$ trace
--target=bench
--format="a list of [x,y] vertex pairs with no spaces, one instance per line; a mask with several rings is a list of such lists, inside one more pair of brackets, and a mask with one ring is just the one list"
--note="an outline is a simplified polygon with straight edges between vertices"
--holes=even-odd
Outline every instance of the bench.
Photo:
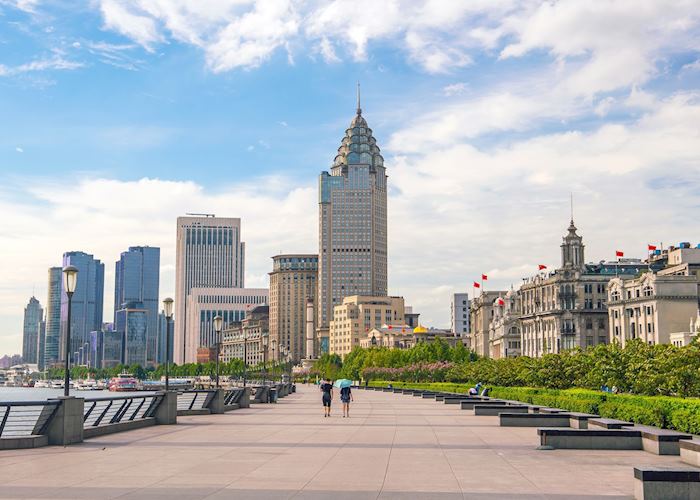
[[444,404],[458,404],[463,401],[481,401],[481,400],[468,397],[469,396],[445,396],[443,399]]
[[679,442],[680,456],[682,461],[688,464],[700,467],[700,440],[693,439],[691,440],[682,440]]
[[692,500],[700,498],[700,469],[683,468],[634,467],[634,494],[636,500]]
[[553,413],[566,413],[566,410],[564,410],[556,408],[544,407],[540,407],[538,411],[540,413],[548,413],[546,414]]
[[460,408],[463,410],[472,410],[475,405],[502,405],[506,404],[505,401],[499,400],[487,400],[489,401],[483,400],[460,400]]
[[659,455],[680,455],[680,449],[679,442],[692,439],[692,435],[668,429],[661,429],[649,426],[635,426],[634,429],[639,429],[642,433],[642,444],[645,451]]
[[627,422],[615,419],[601,418],[591,419],[588,421],[589,429],[593,427],[605,429],[622,429],[626,427],[633,427],[635,423]]
[[529,413],[501,412],[499,415],[499,425],[506,427],[569,427],[569,414],[551,414]]
[[487,405],[477,404],[473,406],[474,411],[474,415],[481,416],[497,416],[501,413],[506,412],[527,414],[529,410],[529,407],[525,405],[509,405],[505,404],[501,405]]
[[573,412],[569,414],[569,426],[573,428],[582,429],[588,429],[588,423],[590,419],[597,419],[601,417],[599,415]]
[[537,431],[540,438],[541,447],[547,449],[603,449],[626,450],[643,450],[641,431],[632,429],[615,429],[611,430],[603,429],[542,428],[538,428]]

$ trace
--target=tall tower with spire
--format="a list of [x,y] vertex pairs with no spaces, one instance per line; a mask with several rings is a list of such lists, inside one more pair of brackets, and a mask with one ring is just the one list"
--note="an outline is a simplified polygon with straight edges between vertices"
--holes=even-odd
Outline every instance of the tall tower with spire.
[[562,268],[571,269],[580,269],[585,265],[584,252],[584,246],[582,242],[582,237],[577,234],[577,229],[572,218],[568,230],[568,234],[563,237],[563,242],[561,246],[562,256]]
[[342,304],[343,298],[353,295],[387,296],[387,178],[382,155],[371,130],[362,114],[359,83],[358,84],[356,113],[345,133],[330,170],[322,172],[319,177],[319,257],[317,311],[317,322],[322,347],[323,335],[332,319],[333,307]]

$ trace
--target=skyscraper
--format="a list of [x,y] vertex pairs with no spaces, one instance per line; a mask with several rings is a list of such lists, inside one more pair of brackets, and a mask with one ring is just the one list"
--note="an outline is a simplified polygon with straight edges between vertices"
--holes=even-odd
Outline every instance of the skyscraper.
[[329,323],[333,318],[333,307],[342,304],[344,297],[356,295],[369,296],[387,296],[387,178],[380,150],[362,113],[358,85],[358,94],[356,114],[345,133],[330,172],[322,172],[319,178],[319,264],[317,309],[319,336],[327,336]]
[[178,364],[196,361],[196,351],[199,339],[195,338],[199,332],[188,330],[189,319],[187,307],[189,294],[192,288],[242,288],[244,284],[244,261],[245,245],[241,240],[241,218],[218,218],[212,215],[177,217],[175,316],[173,361]]
[[38,300],[32,296],[24,310],[23,333],[23,347],[22,356],[25,363],[32,364],[38,363],[38,343],[39,325],[43,318],[43,310]]
[[[77,286],[72,298],[71,327],[71,356],[80,350],[89,340],[89,333],[102,328],[104,291],[104,264],[89,254],[77,251],[63,253],[63,267],[71,265],[78,268]],[[67,322],[67,308],[68,304],[66,293],[61,293],[61,340],[65,338]],[[60,354],[65,357],[65,341],[60,341]]]
[[157,364],[158,352],[158,323],[159,289],[160,249],[153,247],[129,247],[128,251],[121,253],[120,260],[116,262],[115,271],[115,297],[114,301],[115,325],[117,321],[117,313],[126,303],[139,302],[146,311],[147,318],[146,343],[145,347],[146,353],[145,364],[150,366]]
[[39,370],[44,370],[45,366],[45,353],[46,323],[45,319],[39,323],[38,330],[38,340],[37,344],[38,348],[37,353],[37,363]]
[[137,365],[146,366],[146,352],[148,321],[148,316],[149,312],[144,306],[142,302],[133,301],[122,304],[121,308],[115,312],[115,331],[122,334],[122,349],[121,362],[126,365],[139,364]]
[[455,293],[452,295],[451,306],[451,330],[455,335],[460,336],[467,337],[469,333],[469,318],[470,314],[469,307],[469,300],[468,293],[464,292],[460,293]]
[[269,320],[270,343],[274,342],[278,346],[284,346],[288,348],[295,363],[311,354],[306,352],[305,332],[307,299],[314,299],[317,294],[317,284],[318,254],[288,254],[273,256],[273,270],[270,274],[270,297]]
[[62,268],[58,267],[51,267],[48,271],[48,289],[46,313],[46,331],[44,353],[44,360],[45,366],[51,366],[59,362],[61,349],[59,345],[61,337],[61,312],[62,290]]

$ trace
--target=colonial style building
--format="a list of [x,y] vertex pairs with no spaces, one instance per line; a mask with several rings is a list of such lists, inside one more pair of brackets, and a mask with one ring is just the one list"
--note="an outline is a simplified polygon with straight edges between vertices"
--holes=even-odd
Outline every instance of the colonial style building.
[[494,313],[489,328],[489,345],[490,357],[496,359],[507,357],[515,357],[521,355],[520,304],[520,296],[516,291],[511,288],[503,297],[499,297],[494,301],[493,308]]
[[231,324],[222,331],[222,339],[220,349],[220,361],[228,362],[234,359],[245,359],[245,363],[250,366],[254,366],[264,361],[269,362],[275,360],[276,354],[271,351],[271,344],[267,342],[269,338],[269,306],[258,306],[251,310],[242,321]]
[[360,346],[364,348],[381,347],[404,349],[408,349],[414,347],[419,343],[424,342],[432,342],[439,338],[445,341],[449,345],[453,347],[459,342],[464,342],[465,338],[454,334],[452,331],[432,328],[426,328],[420,325],[414,328],[412,328],[407,325],[384,325],[381,327],[371,329],[360,341]]
[[319,178],[319,233],[317,321],[318,333],[322,351],[326,349],[330,325],[334,318],[334,308],[343,304],[343,298],[350,296],[362,296],[383,297],[387,295],[387,177],[379,147],[361,111],[358,87],[358,98],[356,115],[345,132],[330,172],[322,172]]
[[490,324],[494,316],[494,301],[506,294],[506,291],[482,291],[480,295],[473,298],[470,304],[470,318],[469,322],[470,328],[470,348],[479,355],[484,357],[488,357],[490,353],[489,334]]
[[403,297],[372,296],[361,296],[355,295],[344,298],[342,305],[335,306],[329,332],[329,351],[343,357],[351,352],[353,348],[360,346],[360,340],[373,328],[378,328],[384,325],[403,325],[405,316],[404,303]]

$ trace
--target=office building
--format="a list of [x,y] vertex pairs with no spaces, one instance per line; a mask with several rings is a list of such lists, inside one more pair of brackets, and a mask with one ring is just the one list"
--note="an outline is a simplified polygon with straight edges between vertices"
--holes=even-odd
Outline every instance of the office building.
[[457,335],[467,337],[469,333],[469,298],[467,293],[456,293],[452,295],[451,306],[451,331]]
[[45,350],[46,328],[46,322],[44,318],[39,324],[38,332],[37,355],[37,364],[40,371],[44,370],[45,366]]
[[48,289],[46,313],[46,330],[44,352],[44,356],[45,366],[50,367],[59,364],[61,358],[60,353],[63,348],[59,346],[61,338],[61,311],[62,289],[62,267],[51,267],[48,271]]
[[229,362],[234,359],[245,359],[245,363],[249,366],[255,366],[264,361],[268,363],[279,360],[279,347],[270,341],[265,348],[263,337],[268,336],[269,341],[269,306],[263,305],[252,308],[244,319],[227,325],[222,332],[222,341],[220,349],[220,362]]
[[43,309],[37,299],[32,296],[24,310],[23,327],[23,344],[22,357],[25,364],[38,364],[37,350],[39,341],[38,336],[40,323],[43,319]]
[[[71,327],[71,339],[70,354],[72,355],[78,352],[88,340],[89,332],[100,329],[103,320],[104,284],[104,264],[89,254],[77,251],[63,253],[63,267],[74,266],[78,268],[77,286],[72,298]],[[67,321],[67,294],[61,293],[61,338],[63,339],[66,333]],[[60,341],[60,352],[65,360],[65,341]]]
[[[158,348],[158,354],[157,363],[164,363],[166,360],[166,348],[167,344],[166,337],[168,333],[168,326],[166,314],[162,310],[158,315],[158,321],[157,325],[158,331],[158,340],[157,344]],[[170,338],[169,347],[169,355],[168,359],[172,362],[173,358],[173,326],[171,321],[169,334]]]
[[494,359],[509,357],[516,357],[521,355],[521,346],[522,342],[520,324],[520,295],[512,288],[503,297],[499,296],[494,302],[492,309],[494,314],[489,326],[489,356]]
[[218,315],[222,316],[224,328],[231,324],[242,321],[245,317],[247,312],[258,306],[268,304],[268,289],[224,288],[191,288],[186,306],[188,311],[187,326],[189,344],[187,346],[188,352],[194,352],[196,361],[197,349],[201,347],[211,347],[216,345],[217,339],[213,319]]
[[122,351],[121,360],[124,365],[128,365],[137,364],[141,366],[146,366],[146,353],[147,339],[148,317],[149,312],[142,302],[126,302],[115,314],[114,330],[122,335]]
[[[311,354],[306,352],[305,334],[307,303],[308,299],[314,300],[317,295],[318,254],[287,254],[273,256],[273,271],[269,273],[270,278],[269,303],[270,340],[275,342],[279,346],[284,346],[288,348],[294,362],[298,362]],[[315,330],[315,318],[311,318],[313,322]]]
[[112,368],[116,367],[122,363],[123,347],[123,333],[116,331],[110,327],[109,327],[99,332],[101,334],[102,364],[102,368]]
[[482,289],[481,293],[473,298],[470,303],[470,316],[469,325],[470,331],[469,338],[470,347],[475,353],[483,357],[488,357],[490,353],[490,326],[495,314],[494,307],[494,303],[500,297],[505,295],[506,291],[485,291]]
[[146,336],[146,361],[144,366],[156,366],[158,356],[158,321],[159,299],[160,248],[137,246],[129,247],[128,251],[122,252],[115,266],[115,296],[114,300],[115,322],[116,324],[116,314],[126,303],[139,302],[147,312],[146,321],[147,325]]
[[404,320],[405,314],[403,297],[374,296],[363,296],[353,295],[345,298],[342,304],[335,306],[332,320],[329,329],[329,352],[345,357],[356,347],[360,347],[360,340],[373,328],[378,328],[382,325],[404,327]]
[[241,222],[239,218],[225,218],[206,215],[177,217],[175,316],[173,360],[178,364],[196,361],[196,351],[198,347],[207,345],[199,344],[198,331],[188,329],[188,325],[200,323],[199,318],[192,318],[187,306],[192,288],[244,288],[244,263],[245,245],[241,240]]
[[342,305],[345,296],[364,296],[381,297],[387,295],[387,178],[382,155],[371,130],[362,114],[358,89],[358,98],[356,115],[345,132],[330,172],[322,172],[319,178],[319,258],[317,316],[318,335],[323,350],[325,337],[329,336],[329,327],[334,315],[334,307]]

